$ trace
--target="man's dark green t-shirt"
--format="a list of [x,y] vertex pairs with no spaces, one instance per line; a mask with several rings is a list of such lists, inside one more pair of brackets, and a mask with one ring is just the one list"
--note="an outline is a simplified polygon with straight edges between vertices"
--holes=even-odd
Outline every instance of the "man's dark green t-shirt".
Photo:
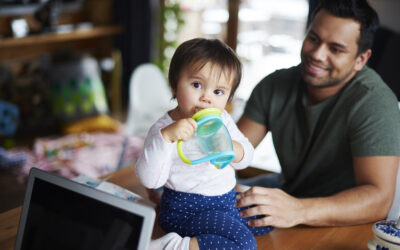
[[305,84],[301,78],[300,66],[279,70],[264,78],[254,89],[247,103],[244,115],[248,118],[266,126],[272,133],[273,142],[282,168],[283,184],[283,189],[290,194],[300,197],[306,197],[327,196],[355,186],[353,167],[352,161],[353,157],[364,156],[400,155],[400,114],[396,97],[379,76],[376,72],[366,66],[337,94],[313,106],[307,105],[305,94]]

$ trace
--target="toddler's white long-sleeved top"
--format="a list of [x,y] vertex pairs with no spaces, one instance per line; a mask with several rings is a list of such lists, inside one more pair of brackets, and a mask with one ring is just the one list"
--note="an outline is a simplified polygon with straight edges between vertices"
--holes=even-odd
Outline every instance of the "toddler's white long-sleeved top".
[[242,146],[244,150],[244,155],[241,161],[237,163],[232,162],[223,169],[217,169],[214,165],[209,162],[193,165],[185,164],[179,157],[177,153],[177,142],[171,143],[164,140],[161,134],[161,129],[174,122],[170,116],[166,114],[157,121],[150,129],[145,141],[143,151],[136,164],[136,174],[147,188],[155,189],[163,186],[176,191],[199,194],[207,196],[211,196],[220,195],[230,191],[236,185],[235,170],[244,169],[251,163],[253,157],[254,149],[250,142],[239,130],[230,115],[224,110],[222,113],[222,119],[230,134],[233,140],[239,142]]

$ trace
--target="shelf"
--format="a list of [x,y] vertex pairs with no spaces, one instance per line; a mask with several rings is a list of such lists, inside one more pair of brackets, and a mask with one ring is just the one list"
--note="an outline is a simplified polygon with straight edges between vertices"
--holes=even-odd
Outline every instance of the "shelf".
[[110,38],[121,33],[124,30],[118,26],[100,26],[98,27],[94,27],[87,30],[75,30],[68,33],[51,33],[32,35],[22,38],[6,38],[0,39],[0,63],[20,59],[31,59],[43,53],[52,51],[56,49],[71,46],[75,49],[79,49],[79,47],[83,49],[90,49],[91,47],[95,48],[106,39],[110,44]]
[[20,38],[10,38],[0,39],[0,48],[5,48],[25,46],[63,42],[79,40],[87,39],[91,39],[100,37],[117,35],[122,32],[122,28],[117,26],[107,26],[103,27],[94,27],[87,30],[75,30],[68,33],[50,33],[35,35],[31,35],[26,37]]

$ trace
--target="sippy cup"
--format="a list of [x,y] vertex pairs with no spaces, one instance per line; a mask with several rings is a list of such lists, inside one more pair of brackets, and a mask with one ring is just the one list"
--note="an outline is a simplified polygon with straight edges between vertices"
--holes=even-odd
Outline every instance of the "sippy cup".
[[234,159],[235,155],[230,135],[221,118],[221,111],[216,108],[208,108],[200,111],[193,115],[193,119],[197,122],[197,127],[195,135],[183,143],[180,139],[177,143],[177,152],[182,161],[188,164],[193,165],[209,161],[219,169],[223,168],[227,165]]

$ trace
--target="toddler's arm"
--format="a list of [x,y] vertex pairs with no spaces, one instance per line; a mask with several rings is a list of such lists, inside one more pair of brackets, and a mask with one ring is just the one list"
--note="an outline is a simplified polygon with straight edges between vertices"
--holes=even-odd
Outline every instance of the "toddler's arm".
[[235,159],[230,163],[233,168],[238,170],[246,168],[253,160],[254,148],[250,142],[240,131],[237,127],[231,116],[225,111],[223,113],[224,119],[225,124],[231,136],[233,144],[233,148],[236,155]]
[[152,189],[155,189],[163,186],[167,182],[172,164],[173,164],[173,157],[176,151],[176,140],[188,140],[195,132],[197,124],[193,119],[189,118],[187,119],[182,119],[164,127],[159,122],[152,126],[145,141],[143,151],[136,164],[136,173],[145,187]]
[[145,140],[144,145],[143,151],[136,164],[136,174],[146,188],[155,189],[163,186],[167,181],[172,163],[172,158],[173,154],[176,150],[176,145],[172,143],[166,141],[161,134],[162,125],[156,123],[156,124],[152,126]]
[[177,121],[173,123],[162,129],[161,128],[161,133],[164,139],[169,142],[173,143],[179,140],[185,141],[194,135],[195,132],[197,127],[197,124],[195,120],[191,118],[186,118]]
[[233,150],[235,153],[235,158],[231,161],[234,163],[240,162],[243,158],[245,153],[244,150],[244,149],[240,143],[234,140],[232,140],[233,146]]

